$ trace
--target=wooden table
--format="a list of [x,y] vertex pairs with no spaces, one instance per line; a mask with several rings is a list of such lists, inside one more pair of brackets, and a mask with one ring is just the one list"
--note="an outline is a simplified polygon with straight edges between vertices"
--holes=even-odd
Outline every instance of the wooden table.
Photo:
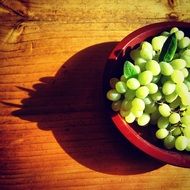
[[134,147],[117,131],[104,111],[104,106],[102,98],[102,75],[107,57],[117,42],[130,33],[140,27],[151,23],[170,20],[181,20],[190,22],[190,0],[172,0],[164,1],[148,0],[144,1],[136,0],[48,0],[0,0],[0,127],[0,189],[62,189],[66,190],[89,189],[112,189],[156,189],[190,189],[190,169],[181,168],[162,163],[146,155]]

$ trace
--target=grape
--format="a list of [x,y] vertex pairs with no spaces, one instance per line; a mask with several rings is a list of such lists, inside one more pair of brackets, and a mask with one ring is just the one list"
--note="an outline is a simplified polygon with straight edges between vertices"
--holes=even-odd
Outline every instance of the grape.
[[146,86],[143,86],[139,87],[136,91],[136,97],[139,98],[144,99],[147,95],[148,97],[149,91],[149,90]]
[[166,102],[171,103],[175,100],[178,96],[175,91],[174,92],[168,95],[165,95],[165,98]]
[[181,70],[184,76],[184,78],[188,77],[189,73],[188,69],[186,68],[185,68],[181,69]]
[[169,105],[171,109],[175,109],[179,106],[181,105],[181,101],[179,97],[177,97],[174,101],[169,104]]
[[180,30],[176,27],[172,27],[170,31],[170,34],[178,32]]
[[167,117],[163,117],[161,116],[158,120],[157,124],[158,128],[161,128],[159,129],[163,128],[167,128],[169,124],[169,121]]
[[161,75],[156,75],[158,76],[153,76],[152,83],[158,83],[158,82],[160,79]]
[[141,73],[141,70],[139,66],[138,65],[134,65],[134,67],[139,75],[140,71]]
[[126,91],[126,87],[125,82],[121,81],[119,81],[115,84],[115,88],[117,92],[121,93],[125,93]]
[[153,113],[157,110],[157,106],[153,103],[149,104],[146,104],[145,107],[144,112],[148,114],[152,114]]
[[143,113],[142,116],[141,116],[137,118],[137,122],[139,126],[144,126],[148,124],[150,120],[150,115],[145,113]]
[[176,87],[175,83],[173,83],[173,82],[169,80],[170,81],[167,81],[163,84],[162,91],[164,95],[168,95],[173,93],[174,92]]
[[143,41],[140,45],[141,49],[147,49],[151,51],[153,50],[152,47],[151,43],[147,42],[148,41]]
[[153,79],[153,75],[151,71],[144,71],[138,75],[138,79],[141,85],[145,85],[149,84],[152,80]]
[[132,90],[137,90],[135,89],[139,88],[140,84],[138,80],[135,78],[131,78],[127,80],[127,87]]
[[189,92],[190,90],[190,81],[186,80],[184,80],[184,82],[188,89]]
[[144,110],[145,106],[145,104],[143,100],[139,98],[134,98],[132,102],[132,107],[136,107],[136,109],[143,110]]
[[153,103],[153,99],[152,101],[151,97],[148,96],[142,100],[144,101],[146,105],[149,104]]
[[190,115],[186,115],[182,117],[181,118],[181,123],[182,123],[186,126],[190,126]]
[[176,85],[176,87],[175,92],[181,97],[188,93],[188,88],[185,83],[180,83]]
[[184,36],[184,32],[180,30],[175,32],[177,40],[181,40]]
[[131,111],[127,110],[120,109],[119,111],[121,116],[123,117],[127,116],[130,112]]
[[149,94],[153,94],[157,92],[158,91],[158,87],[157,84],[153,83],[150,83],[145,86],[148,88],[149,92]]
[[170,108],[167,104],[163,103],[160,105],[159,105],[158,109],[160,113],[163,117],[166,117],[170,116],[171,113],[171,109]]
[[140,52],[138,47],[137,49],[132,50],[130,53],[130,57],[134,60],[140,56]]
[[173,82],[178,83],[182,83],[184,80],[184,76],[182,71],[178,70],[174,70],[172,74],[171,73],[171,78]]
[[181,135],[182,132],[180,127],[174,127],[172,131],[172,135],[174,135],[176,137],[180,135]]
[[120,110],[122,101],[120,99],[119,101],[115,101],[111,103],[113,104],[111,106],[113,111],[119,111]]
[[190,68],[190,55],[183,55],[180,57],[186,61],[186,67],[189,68]]
[[116,91],[115,89],[112,89],[108,91],[106,96],[107,96],[108,99],[112,101],[116,101],[120,99],[121,98],[121,94]]
[[190,49],[187,49],[183,51],[182,54],[183,55],[185,55],[190,56]]
[[169,121],[171,124],[175,124],[179,122],[180,120],[180,115],[178,113],[174,112],[170,114],[172,115],[169,116]]
[[140,57],[139,57],[135,59],[135,65],[139,66],[141,71],[144,71],[145,67],[146,60]]
[[183,133],[185,137],[186,136],[188,138],[190,138],[190,127],[186,127],[183,129]]
[[162,95],[160,91],[158,91],[155,93],[150,95],[153,100],[156,101],[160,101],[162,99]]
[[172,60],[171,64],[173,68],[173,69],[180,70],[184,68],[185,68],[186,64],[186,62],[182,59],[175,59],[173,60]]
[[169,32],[165,31],[160,34],[163,36],[167,37],[171,34]]
[[164,140],[164,145],[167,149],[171,149],[175,147],[175,140],[176,138],[172,135],[168,135]]
[[141,49],[140,52],[141,57],[145,59],[146,60],[151,60],[153,56],[152,51],[148,49]]
[[188,143],[186,149],[184,150],[189,151],[190,151],[190,140],[188,138]]
[[115,88],[115,84],[120,80],[117,78],[111,78],[110,81],[110,86],[111,88]]
[[163,128],[159,129],[156,131],[156,137],[159,139],[164,139],[169,133],[169,131],[167,129]]
[[151,60],[147,61],[147,63],[145,65],[146,70],[150,70],[152,72],[153,76],[157,76],[160,72],[160,66],[157,61],[153,60]]
[[128,123],[133,123],[135,121],[135,117],[133,113],[131,112],[129,112],[129,114],[125,116],[125,121]]
[[178,47],[181,49],[183,49],[189,46],[190,44],[190,38],[188,37],[183,37],[182,39],[178,41]]
[[133,90],[127,89],[126,93],[124,94],[125,98],[125,99],[129,100],[133,100],[135,96],[135,91]]
[[161,74],[165,75],[166,76],[170,76],[172,74],[174,70],[172,66],[170,66],[172,65],[166,62],[160,62]]
[[140,110],[135,107],[133,107],[132,106],[131,111],[135,117],[139,117],[142,116],[143,112],[143,110]]
[[181,96],[181,100],[182,104],[186,106],[190,105],[190,93],[188,92],[186,93]]
[[125,98],[122,102],[120,108],[121,106],[121,109],[126,111],[130,110],[132,106],[131,102],[126,99]]
[[[120,81],[126,82],[127,80],[127,79],[123,74],[120,78]],[[118,81],[119,81],[119,80],[118,79]]]
[[184,136],[180,136],[176,138],[175,144],[175,148],[180,151],[182,151],[186,149],[188,143],[188,139]]
[[157,36],[152,39],[152,45],[154,50],[157,51],[161,51],[162,48],[165,41],[166,41],[167,37],[162,35],[161,36]]

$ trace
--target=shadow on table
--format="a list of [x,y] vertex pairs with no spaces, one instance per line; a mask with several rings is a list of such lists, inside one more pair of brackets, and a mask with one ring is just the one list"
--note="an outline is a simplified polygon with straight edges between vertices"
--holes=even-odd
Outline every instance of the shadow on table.
[[74,159],[81,164],[96,171],[112,174],[121,174],[125,175],[142,173],[157,169],[164,164],[146,155],[131,145],[114,127],[104,109],[104,105],[102,91],[102,76],[107,57],[116,44],[116,42],[108,42],[89,47],[79,52],[66,61],[54,77],[49,77],[41,78],[39,83],[33,86],[34,90],[19,87],[20,89],[28,92],[30,97],[22,100],[22,106],[19,110],[12,112],[13,115],[29,121],[38,122],[39,129],[46,130],[51,130],[60,146]]

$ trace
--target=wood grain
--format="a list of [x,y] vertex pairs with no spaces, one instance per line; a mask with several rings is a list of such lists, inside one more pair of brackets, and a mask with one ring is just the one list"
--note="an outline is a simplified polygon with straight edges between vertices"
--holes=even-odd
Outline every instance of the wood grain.
[[78,0],[74,1],[68,0],[47,1],[43,0],[18,1],[6,0],[0,0],[0,120],[0,189],[74,189],[170,189],[190,189],[189,179],[190,169],[176,167],[162,163],[149,157],[138,150],[122,137],[112,124],[105,112],[102,97],[102,76],[107,57],[118,41],[139,27],[156,22],[171,20],[178,20],[190,22],[190,0],[162,0],[158,1],[154,0],[141,1],[137,0],[104,0]]

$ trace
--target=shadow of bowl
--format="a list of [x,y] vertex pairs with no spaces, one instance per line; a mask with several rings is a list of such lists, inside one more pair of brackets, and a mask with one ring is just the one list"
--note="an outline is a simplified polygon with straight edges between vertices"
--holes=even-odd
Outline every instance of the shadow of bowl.
[[11,113],[13,115],[29,121],[38,123],[38,127],[42,130],[51,130],[60,146],[75,160],[81,164],[89,168],[99,172],[113,174],[136,174],[151,171],[164,165],[160,162],[146,155],[131,145],[114,127],[109,116],[105,113],[105,109],[102,88],[102,77],[106,61],[109,54],[117,43],[115,42],[108,42],[95,45],[82,50],[65,62],[54,77],[45,77],[40,79],[40,82],[33,86],[34,90],[27,89],[20,87],[19,88],[29,93],[29,98],[23,99],[21,108]]

